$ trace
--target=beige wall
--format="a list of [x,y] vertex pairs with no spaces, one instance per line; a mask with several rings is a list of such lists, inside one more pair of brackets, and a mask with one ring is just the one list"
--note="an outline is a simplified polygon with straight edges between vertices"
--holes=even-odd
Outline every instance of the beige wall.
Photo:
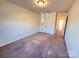
[[23,8],[17,5],[13,4],[9,2],[6,1],[8,0],[0,0],[0,46],[2,46],[9,43],[16,41],[18,39],[20,39],[24,37],[32,34],[38,32],[39,28],[37,27],[39,27],[40,19],[40,14],[38,14]]
[[69,15],[70,13],[68,23],[67,25],[66,36],[67,37],[65,37],[68,50],[70,57],[78,57],[79,59],[79,0],[75,0],[75,2],[70,10]]

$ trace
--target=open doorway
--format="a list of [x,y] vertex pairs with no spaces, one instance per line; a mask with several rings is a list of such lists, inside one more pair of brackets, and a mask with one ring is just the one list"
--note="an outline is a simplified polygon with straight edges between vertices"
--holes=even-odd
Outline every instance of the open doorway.
[[56,19],[55,32],[56,35],[64,38],[66,27],[67,22],[68,18],[68,14],[66,13],[60,13],[62,14],[57,14]]

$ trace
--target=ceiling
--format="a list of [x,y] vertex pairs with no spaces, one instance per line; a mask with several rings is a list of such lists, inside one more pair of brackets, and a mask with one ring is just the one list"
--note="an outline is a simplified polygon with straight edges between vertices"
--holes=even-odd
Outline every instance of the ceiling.
[[47,3],[47,5],[43,7],[40,7],[36,6],[34,2],[36,1],[34,0],[6,0],[12,3],[16,4],[23,7],[27,9],[29,9],[35,12],[41,13],[50,12],[61,12],[68,11],[73,3],[75,1],[73,0],[45,0]]

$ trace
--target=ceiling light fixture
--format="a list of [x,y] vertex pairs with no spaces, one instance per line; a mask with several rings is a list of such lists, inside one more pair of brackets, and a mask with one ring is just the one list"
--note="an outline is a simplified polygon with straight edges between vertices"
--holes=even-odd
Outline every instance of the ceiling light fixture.
[[39,6],[43,6],[44,5],[44,1],[42,0],[38,0],[37,3]]

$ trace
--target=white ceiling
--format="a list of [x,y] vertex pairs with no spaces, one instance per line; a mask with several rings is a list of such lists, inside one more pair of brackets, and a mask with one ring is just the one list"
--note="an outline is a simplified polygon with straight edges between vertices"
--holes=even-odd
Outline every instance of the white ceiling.
[[48,4],[46,4],[48,5],[42,8],[35,6],[34,3],[35,0],[6,0],[8,1],[15,4],[19,5],[27,9],[29,9],[36,12],[41,12],[45,13],[46,12],[61,12],[68,11],[74,1],[75,0],[46,0]]

